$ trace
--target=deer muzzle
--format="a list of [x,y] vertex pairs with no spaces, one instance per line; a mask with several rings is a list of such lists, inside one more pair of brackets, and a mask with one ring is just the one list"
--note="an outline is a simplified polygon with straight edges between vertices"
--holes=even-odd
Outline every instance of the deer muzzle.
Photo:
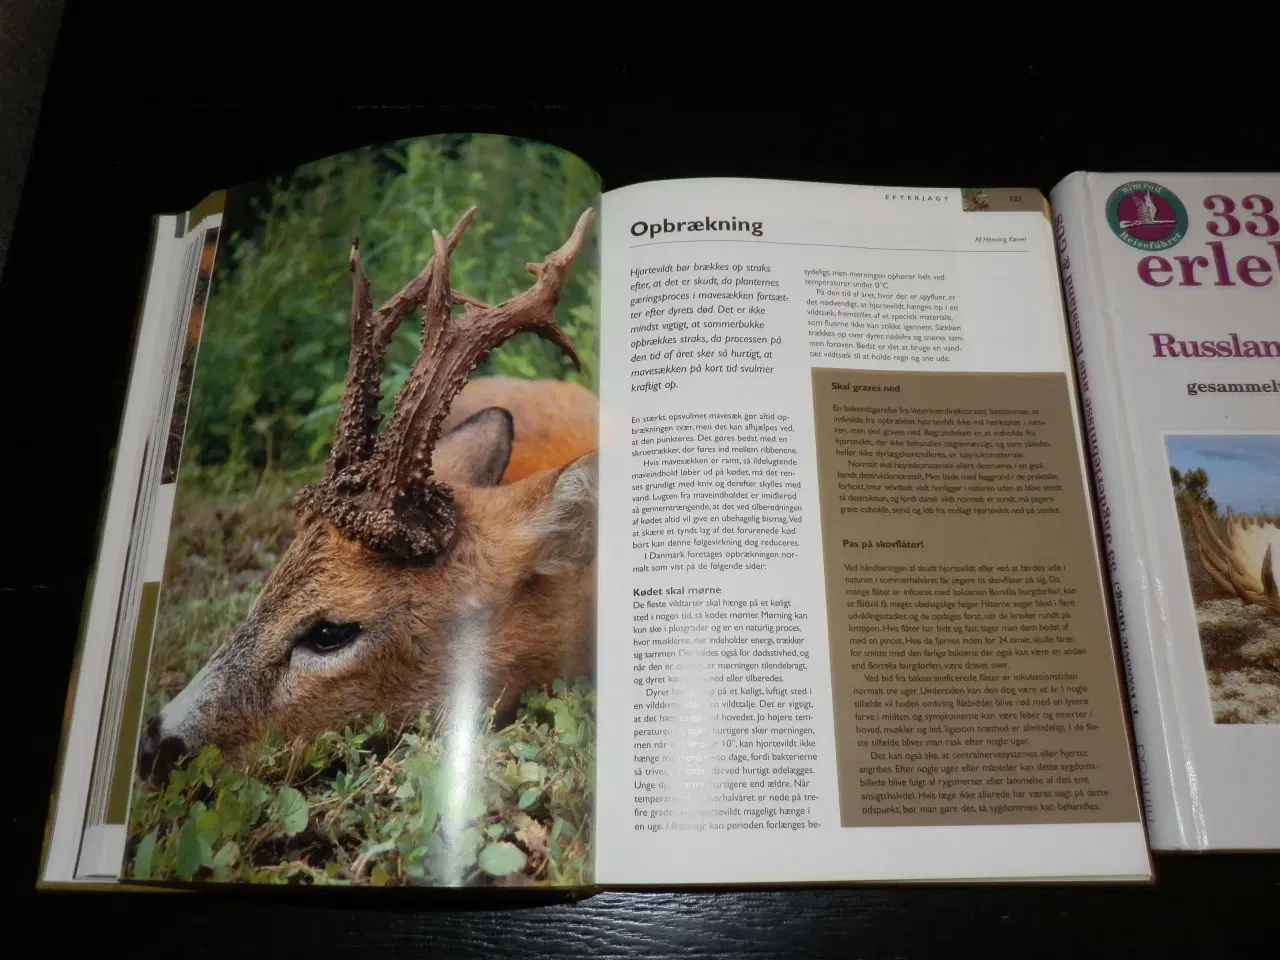
[[141,778],[160,783],[166,782],[174,766],[188,752],[185,742],[179,737],[164,734],[159,717],[154,717],[148,723],[139,742],[137,760],[138,773]]
[[180,693],[149,721],[138,744],[137,769],[140,778],[164,783],[177,762],[198,752],[209,740],[203,729],[209,703],[219,684],[216,679],[218,657],[215,657],[200,670]]

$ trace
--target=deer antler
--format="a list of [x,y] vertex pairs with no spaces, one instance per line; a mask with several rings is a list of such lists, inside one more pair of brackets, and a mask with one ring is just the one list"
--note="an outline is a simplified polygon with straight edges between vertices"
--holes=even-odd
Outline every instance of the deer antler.
[[1273,564],[1273,556],[1280,551],[1280,528],[1271,522],[1249,517],[1236,517],[1228,510],[1226,543],[1217,533],[1202,506],[1197,505],[1192,515],[1192,530],[1201,562],[1208,575],[1221,587],[1247,604],[1255,604],[1280,616],[1280,594]]
[[[380,376],[388,346],[401,321],[420,305],[427,292],[439,253],[433,254],[418,276],[374,313],[369,293],[370,286],[361,261],[359,239],[353,240],[347,267],[352,275],[351,340],[342,409],[335,428],[334,438],[325,473],[330,476],[344,468],[371,457],[381,417],[378,408],[380,397]],[[473,206],[464,212],[450,232],[445,243],[445,260],[453,252],[477,210]]]
[[[344,535],[374,551],[402,560],[432,561],[448,547],[456,531],[456,509],[449,486],[432,479],[432,454],[450,405],[478,364],[495,348],[517,333],[531,331],[562,348],[579,368],[581,363],[572,343],[554,320],[554,310],[568,269],[580,251],[594,214],[586,209],[565,244],[542,261],[525,267],[536,278],[532,287],[494,307],[449,288],[449,257],[476,211],[474,207],[465,212],[446,239],[433,230],[433,255],[418,276],[377,311],[371,311],[368,282],[360,260],[358,241],[353,244],[349,265],[353,278],[352,337],[343,403],[324,482],[299,490],[295,505],[301,515],[322,515]],[[405,316],[421,306],[424,315],[422,341],[418,357],[396,400],[386,431],[378,435],[381,367],[393,332]],[[465,307],[460,317],[451,315],[456,302]]]

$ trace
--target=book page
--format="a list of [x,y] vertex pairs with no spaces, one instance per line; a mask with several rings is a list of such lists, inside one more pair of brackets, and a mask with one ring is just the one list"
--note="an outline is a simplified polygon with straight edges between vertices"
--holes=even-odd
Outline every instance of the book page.
[[1039,195],[721,180],[645,184],[605,195],[602,368],[602,490],[624,492],[601,505],[599,880],[619,884],[1066,877],[1147,877],[1148,866],[1082,460],[1069,354],[1045,208]]
[[200,314],[174,336],[175,373],[151,457],[170,494],[155,514],[134,662],[142,667],[115,710],[126,714],[107,821],[120,835],[111,870],[126,880],[168,884],[281,882],[362,886],[589,886],[593,883],[595,543],[599,281],[599,177],[580,158],[544,144],[480,134],[426,137],[352,151],[307,164],[281,179],[230,189],[216,255],[200,272]]

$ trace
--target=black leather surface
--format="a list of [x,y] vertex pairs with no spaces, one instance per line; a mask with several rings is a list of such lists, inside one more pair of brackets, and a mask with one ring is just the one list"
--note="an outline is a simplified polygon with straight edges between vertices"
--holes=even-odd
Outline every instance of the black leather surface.
[[47,74],[61,18],[62,0],[0,0],[0,100],[0,276],[3,271],[13,219],[16,213]]
[[[684,956],[694,958],[786,956],[880,958],[926,956],[1013,955],[1036,957],[1228,957],[1243,949],[1262,949],[1275,932],[1275,892],[1269,863],[1221,858],[1167,865],[1159,888],[1048,890],[837,889],[707,893],[605,893],[577,902],[528,906],[471,898],[461,901],[430,895],[357,906],[351,896],[277,902],[277,898],[91,895],[55,898],[76,915],[74,923],[42,923],[42,934],[52,944],[83,941],[85,931],[94,927],[115,939],[144,937],[150,951],[181,948],[183,956],[286,955],[541,957]],[[56,906],[43,900],[38,915],[49,919]]]
[[540,895],[515,900],[432,892],[410,895],[256,891],[208,895],[34,894],[32,890],[76,630],[123,392],[151,213],[187,207],[206,192],[361,143],[432,132],[481,129],[536,137],[576,150],[603,173],[608,187],[658,177],[718,174],[903,184],[1051,185],[1073,168],[1275,169],[1280,156],[1274,71],[1265,55],[1219,48],[1224,70],[1208,70],[1196,39],[1161,39],[1170,69],[1114,57],[1141,30],[1110,24],[1120,42],[1085,57],[1035,32],[1013,39],[977,15],[929,47],[909,25],[883,29],[772,7],[745,38],[714,17],[626,10],[623,32],[655,27],[632,52],[602,50],[590,16],[559,11],[406,11],[371,4],[330,12],[307,4],[276,24],[211,5],[145,16],[126,5],[72,2],[62,32],[0,296],[4,529],[0,579],[7,700],[2,754],[10,926],[44,956],[123,945],[134,956],[435,956],[765,955],[891,957],[999,952],[1032,956],[1264,956],[1280,945],[1278,859],[1262,856],[1158,857],[1159,884],[1137,888],[868,888],[605,893],[579,901]]

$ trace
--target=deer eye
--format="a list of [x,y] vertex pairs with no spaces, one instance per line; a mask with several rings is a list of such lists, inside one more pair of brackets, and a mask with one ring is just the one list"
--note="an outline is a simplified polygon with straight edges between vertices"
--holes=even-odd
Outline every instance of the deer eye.
[[345,623],[337,624],[327,621],[319,621],[298,641],[298,645],[302,646],[315,653],[331,653],[351,643],[359,634],[361,629],[359,623]]

